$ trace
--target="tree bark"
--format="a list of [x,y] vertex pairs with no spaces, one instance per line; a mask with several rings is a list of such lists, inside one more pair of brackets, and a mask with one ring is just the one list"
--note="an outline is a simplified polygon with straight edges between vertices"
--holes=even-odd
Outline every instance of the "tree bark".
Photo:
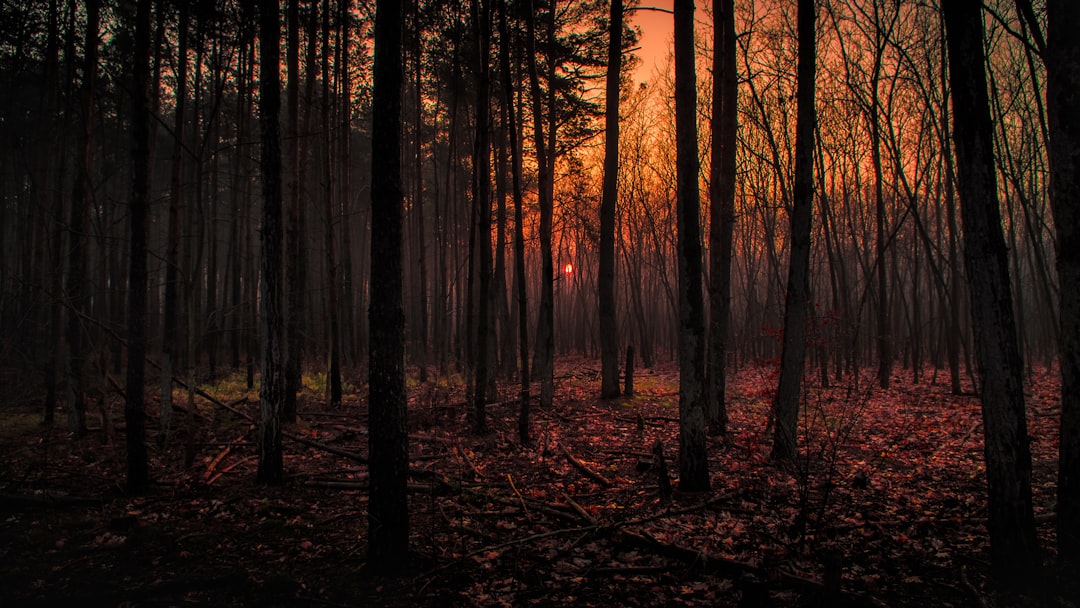
[[92,196],[91,176],[94,158],[94,99],[98,65],[99,0],[87,0],[83,84],[80,92],[82,116],[74,189],[71,202],[67,294],[70,305],[67,322],[68,366],[68,431],[80,437],[85,431],[85,391],[83,375],[86,357],[83,344],[83,317],[87,312],[87,244]]
[[132,132],[133,190],[130,205],[130,261],[128,295],[128,351],[125,410],[127,461],[127,488],[129,492],[142,493],[147,488],[149,480],[147,449],[145,441],[145,373],[147,345],[147,298],[148,294],[147,261],[147,217],[149,192],[150,148],[150,115],[148,103],[151,14],[152,0],[139,0],[136,7],[134,34],[135,46],[133,57],[134,85],[132,91]]
[[401,94],[403,80],[401,31],[402,9],[400,0],[376,0],[372,151],[372,207],[369,370],[369,446],[371,483],[369,490],[369,564],[378,569],[390,572],[399,571],[406,563],[409,527],[407,495],[408,452],[407,448],[403,294],[402,270],[403,195],[401,173]]
[[478,433],[487,432],[486,409],[490,366],[491,300],[491,277],[492,271],[490,174],[491,151],[489,122],[490,90],[489,64],[490,56],[491,0],[473,0],[473,7],[478,47],[476,125],[475,158],[473,175],[475,204],[478,212],[476,216],[476,251],[479,257],[479,289],[477,301],[477,328],[475,352],[475,379],[473,395],[474,430]]
[[1067,0],[1049,0],[1047,4],[1047,104],[1050,138],[1051,201],[1057,236],[1057,268],[1059,277],[1061,398],[1057,518],[1058,551],[1061,558],[1068,562],[1080,562],[1080,206],[1080,57],[1080,4]]
[[680,375],[680,489],[691,492],[708,491],[710,486],[705,439],[705,410],[704,359],[705,350],[704,307],[702,295],[702,256],[700,240],[700,206],[698,180],[699,169],[696,116],[697,106],[694,37],[694,0],[675,0],[674,8],[677,198],[678,233],[679,327],[678,344]]
[[713,0],[714,29],[712,134],[710,178],[710,326],[707,368],[706,409],[708,432],[712,435],[725,435],[727,427],[726,386],[726,365],[731,303],[731,270],[735,213],[737,106],[736,42],[734,24],[734,0]]
[[160,441],[164,446],[171,431],[172,413],[172,390],[173,366],[179,343],[178,324],[180,293],[180,233],[184,204],[183,176],[185,123],[187,92],[187,74],[190,6],[188,2],[180,2],[178,21],[178,47],[176,65],[175,115],[174,120],[167,236],[165,263],[164,309],[162,349]]
[[622,56],[623,10],[622,0],[611,0],[605,107],[605,149],[602,198],[600,208],[599,227],[598,302],[601,360],[601,399],[617,398],[620,394],[615,284],[616,268],[615,246],[616,210],[618,195],[619,143],[619,104]]
[[507,11],[507,0],[501,0],[499,7],[499,35],[503,47],[500,54],[505,111],[511,158],[511,183],[514,211],[514,268],[517,306],[520,379],[518,430],[519,441],[523,444],[530,442],[530,414],[529,407],[530,395],[527,292],[525,280],[525,268],[521,147],[518,127],[510,57],[511,44],[506,15]]
[[284,373],[285,383],[282,420],[290,423],[296,421],[297,394],[301,386],[301,327],[303,311],[303,257],[301,253],[303,237],[300,232],[302,210],[300,177],[301,171],[299,115],[299,83],[300,79],[299,56],[299,0],[287,0],[286,14],[287,30],[286,60],[287,68],[286,97],[286,165],[285,171],[288,220],[285,229],[285,250],[287,254],[282,257],[285,268],[285,290],[287,301],[285,312],[285,347]]
[[260,386],[260,419],[258,439],[258,460],[257,481],[266,484],[281,484],[283,476],[281,433],[281,418],[284,395],[283,358],[284,352],[282,250],[282,166],[279,124],[280,98],[280,22],[278,0],[260,0],[260,89],[261,163],[263,203],[261,241],[261,286],[260,303],[262,374]]
[[980,0],[948,0],[942,6],[947,36],[954,127],[965,263],[971,290],[971,310],[979,372],[984,430],[992,565],[1000,578],[1015,583],[1024,583],[1041,561],[1035,531],[1031,492],[1031,458],[1026,424],[1021,365],[1012,306],[1007,250],[1002,232],[993,153],[993,135],[986,81],[982,7]]
[[[530,1],[530,10],[526,11],[527,41],[527,58],[533,110],[534,135],[538,173],[538,200],[540,211],[539,237],[541,260],[541,282],[536,351],[534,362],[535,374],[540,376],[541,388],[540,407],[549,407],[553,399],[553,357],[554,353],[553,330],[553,298],[554,274],[551,245],[552,231],[554,182],[550,157],[556,152],[549,146],[545,133],[538,70],[536,60],[536,33],[534,10]],[[554,43],[549,40],[548,57],[549,64],[554,61]],[[549,133],[547,137],[554,141],[554,135]],[[554,39],[554,30],[548,36]],[[554,1],[551,11],[555,10]],[[555,109],[548,108],[553,114]],[[554,83],[549,83],[550,90]]]
[[809,274],[811,243],[813,194],[813,152],[816,117],[815,96],[816,63],[815,40],[816,20],[814,0],[798,0],[798,47],[797,111],[793,205],[791,220],[791,249],[784,319],[784,327],[779,384],[773,406],[776,422],[771,458],[775,461],[790,459],[797,453],[797,424],[806,350],[807,317],[809,313]]

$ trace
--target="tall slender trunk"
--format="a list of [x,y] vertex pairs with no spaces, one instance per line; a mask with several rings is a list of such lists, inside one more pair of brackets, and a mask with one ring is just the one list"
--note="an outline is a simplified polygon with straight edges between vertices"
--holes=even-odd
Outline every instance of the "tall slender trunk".
[[334,204],[334,164],[331,132],[330,107],[331,96],[329,62],[330,0],[324,0],[323,17],[321,71],[322,80],[321,95],[321,130],[324,135],[322,139],[323,144],[325,257],[328,290],[327,303],[328,344],[327,349],[327,395],[328,405],[332,408],[340,407],[342,400],[341,360],[338,279],[335,255],[334,225],[335,221]]
[[1080,210],[1077,205],[1080,195],[1080,45],[1076,32],[1080,29],[1080,4],[1066,0],[1047,0],[1048,42],[1046,59],[1047,77],[1047,106],[1050,134],[1051,201],[1057,237],[1057,267],[1060,285],[1060,361],[1062,385],[1058,483],[1057,523],[1058,548],[1061,559],[1071,563],[1080,562]]
[[401,55],[401,27],[402,9],[400,0],[376,0],[373,108],[375,119],[372,131],[372,201],[371,270],[369,322],[371,335],[369,346],[369,415],[371,432],[369,436],[370,473],[369,502],[369,563],[378,569],[396,571],[405,565],[408,548],[409,525],[406,486],[408,467],[406,412],[403,293],[402,288],[402,229],[403,197],[401,175],[401,93],[403,78]]
[[85,432],[85,391],[83,375],[86,357],[83,342],[83,316],[87,314],[88,301],[86,280],[88,268],[87,244],[90,208],[93,195],[91,183],[94,159],[94,99],[98,64],[99,0],[86,0],[86,27],[83,75],[83,85],[80,91],[82,118],[73,195],[71,200],[67,295],[70,307],[66,329],[68,348],[68,426],[71,433],[80,436]]
[[620,395],[615,283],[616,270],[615,241],[619,159],[619,103],[622,57],[623,11],[622,0],[611,0],[605,100],[605,148],[603,184],[599,223],[598,310],[600,333],[601,367],[601,398],[610,399]]
[[726,362],[728,350],[731,301],[731,270],[735,213],[736,148],[737,126],[737,77],[735,63],[736,42],[734,27],[734,0],[713,0],[714,30],[712,131],[712,148],[710,174],[710,329],[706,381],[706,415],[709,434],[724,435],[727,427],[726,388]]
[[299,116],[299,83],[300,79],[299,52],[299,0],[286,0],[286,39],[286,55],[287,77],[286,88],[285,171],[285,195],[288,221],[285,226],[285,291],[286,297],[285,316],[284,375],[285,383],[282,420],[289,423],[296,421],[297,395],[300,388],[300,353],[303,293],[301,260],[302,236],[299,231],[302,213],[300,174],[301,170]]
[[[536,349],[533,374],[540,377],[541,385],[540,405],[548,408],[553,400],[554,391],[553,376],[554,334],[553,301],[554,274],[551,245],[552,233],[554,183],[551,158],[555,152],[548,142],[554,140],[553,133],[545,137],[544,118],[536,57],[536,44],[537,34],[533,6],[530,0],[530,10],[526,12],[527,42],[528,46],[527,57],[533,111],[534,135],[538,173],[538,199],[540,211],[539,237],[541,258],[540,295]],[[549,64],[555,61],[554,38],[555,34],[553,27],[549,33],[547,57]],[[555,11],[556,0],[552,0],[551,13]],[[549,106],[549,110],[554,115],[555,109]],[[554,84],[549,82],[549,92]],[[555,71],[552,64],[548,69]],[[551,101],[555,93],[551,92]]]
[[970,304],[979,372],[984,431],[992,568],[1007,582],[1022,584],[1033,574],[1041,560],[1035,530],[1031,491],[1031,457],[1026,424],[1021,362],[1017,342],[1007,256],[1000,215],[993,153],[993,134],[986,80],[982,7],[980,0],[951,0],[942,4],[948,44],[952,107],[963,110],[953,113],[965,263],[971,290]]
[[280,30],[278,0],[260,0],[260,88],[261,164],[263,204],[262,227],[260,232],[261,254],[261,285],[260,302],[262,366],[262,377],[260,385],[260,414],[258,440],[258,482],[271,485],[280,484],[283,479],[283,466],[281,436],[282,409],[284,396],[283,358],[284,350],[282,263],[282,166],[279,124],[280,100]]
[[479,284],[475,362],[474,407],[474,426],[477,433],[487,432],[486,407],[489,367],[491,317],[490,302],[492,263],[491,237],[490,162],[490,133],[489,129],[490,85],[489,67],[490,55],[491,0],[473,0],[474,19],[476,23],[479,63],[477,67],[477,99],[474,177],[474,192],[477,215],[476,245],[479,255]]
[[179,268],[180,264],[180,234],[184,203],[184,184],[183,179],[185,119],[187,96],[187,78],[189,34],[189,3],[181,2],[177,26],[179,42],[176,65],[175,115],[173,131],[167,237],[165,260],[164,313],[162,347],[160,438],[162,444],[166,443],[171,430],[172,412],[172,388],[173,366],[178,346],[178,306],[180,298]]
[[125,412],[127,459],[127,486],[129,491],[139,493],[148,487],[149,477],[145,439],[145,373],[147,346],[147,302],[148,290],[147,267],[147,217],[149,193],[150,147],[150,114],[148,105],[151,14],[151,0],[139,0],[136,7],[134,35],[135,40],[132,99],[132,134],[133,190],[130,205],[130,261],[128,295],[128,351]]
[[787,292],[785,304],[783,339],[779,385],[773,406],[776,419],[776,425],[771,456],[773,460],[792,459],[797,451],[797,424],[805,359],[807,324],[810,289],[809,275],[811,242],[813,195],[813,153],[816,118],[815,99],[816,57],[815,40],[816,20],[814,0],[798,0],[798,51],[797,110],[795,153],[795,168],[791,222],[791,248]]
[[520,442],[524,444],[530,440],[530,419],[529,402],[530,398],[527,291],[525,281],[525,264],[523,218],[522,167],[521,150],[514,95],[514,81],[511,77],[510,51],[512,47],[506,15],[508,0],[501,0],[499,7],[499,35],[503,47],[500,53],[506,123],[510,146],[512,194],[514,207],[514,283],[517,289],[518,340],[520,375],[518,433]]
[[680,489],[692,492],[709,490],[708,462],[705,443],[705,405],[704,366],[705,350],[704,305],[702,295],[702,256],[700,238],[700,205],[698,179],[699,166],[696,115],[697,107],[694,37],[694,0],[674,0],[676,147],[678,240],[679,316],[678,348],[680,373],[679,426],[679,457]]

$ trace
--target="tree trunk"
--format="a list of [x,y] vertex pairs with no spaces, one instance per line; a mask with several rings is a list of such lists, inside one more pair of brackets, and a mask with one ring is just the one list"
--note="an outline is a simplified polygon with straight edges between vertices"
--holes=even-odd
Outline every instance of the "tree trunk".
[[371,252],[369,374],[369,448],[371,484],[369,490],[369,564],[379,570],[394,572],[405,566],[408,549],[409,521],[406,488],[408,463],[406,415],[403,290],[402,283],[402,230],[403,196],[401,174],[401,93],[403,80],[401,31],[402,9],[400,0],[376,0],[373,107],[374,122],[372,131]]
[[798,0],[798,52],[797,113],[795,155],[795,168],[791,222],[791,252],[786,299],[779,385],[773,407],[776,418],[776,425],[771,456],[774,461],[792,459],[797,451],[797,422],[806,351],[806,324],[809,311],[809,280],[813,195],[813,152],[816,117],[815,100],[816,59],[815,48],[815,13],[814,0]]
[[702,296],[702,256],[700,240],[700,206],[698,182],[699,169],[696,116],[697,106],[694,37],[694,0],[675,0],[674,9],[676,140],[678,241],[679,313],[680,421],[680,490],[692,492],[708,491],[710,486],[705,439],[705,410],[704,359],[705,350],[704,307]]
[[[536,60],[536,33],[534,10],[530,1],[530,9],[525,14],[527,30],[527,56],[533,111],[534,135],[538,173],[538,200],[540,212],[539,238],[541,259],[541,282],[536,351],[534,362],[534,374],[540,376],[541,386],[540,405],[549,408],[553,399],[553,357],[554,353],[553,330],[553,298],[554,276],[551,242],[552,236],[553,196],[554,182],[550,158],[555,152],[553,148],[549,148],[543,125],[543,116],[538,70]],[[555,59],[554,43],[549,40],[548,60],[551,64]],[[555,0],[550,10],[555,11]],[[548,36],[554,39],[554,30]],[[555,84],[549,82],[549,89]],[[553,134],[547,134],[554,141]],[[553,114],[555,109],[548,108]]]
[[504,100],[511,158],[511,181],[515,220],[514,235],[514,283],[517,289],[518,343],[520,362],[520,404],[518,424],[519,441],[524,444],[530,441],[530,414],[529,410],[530,390],[528,347],[528,321],[527,292],[525,280],[525,268],[521,148],[514,95],[514,88],[510,66],[510,56],[511,44],[506,16],[508,0],[501,0],[499,8],[499,35],[503,47],[500,53]]
[[486,412],[491,348],[489,342],[491,327],[491,293],[492,255],[491,247],[490,150],[489,112],[490,104],[489,90],[490,86],[489,70],[490,44],[491,0],[472,0],[478,45],[476,129],[474,173],[474,204],[477,208],[476,221],[476,251],[479,256],[479,290],[477,300],[477,327],[475,351],[474,416],[474,428],[477,433],[485,433],[487,429]]
[[303,292],[302,281],[303,275],[301,250],[303,237],[299,230],[301,219],[301,193],[300,174],[301,170],[299,120],[299,0],[286,0],[287,43],[286,48],[287,81],[286,86],[286,129],[284,138],[287,143],[285,154],[286,163],[285,172],[288,221],[285,227],[285,291],[287,299],[285,310],[284,380],[285,384],[282,408],[282,421],[288,423],[296,422],[297,394],[300,388],[300,330],[302,319]]
[[1008,269],[1007,251],[1002,231],[993,154],[993,136],[986,82],[982,7],[980,0],[949,0],[942,5],[947,35],[952,100],[955,111],[953,116],[966,269],[971,291],[971,310],[979,372],[984,430],[992,565],[999,576],[1013,583],[1024,583],[1041,562],[1035,531],[1031,492],[1031,459],[1025,416],[1021,361],[1019,356]]
[[710,327],[707,369],[706,412],[708,431],[711,435],[724,435],[727,428],[726,388],[726,365],[731,303],[731,270],[735,213],[737,106],[736,42],[734,27],[734,0],[713,0],[714,29],[712,135],[710,193]]
[[183,177],[185,118],[187,95],[187,76],[189,3],[182,2],[179,9],[178,26],[179,45],[176,66],[175,112],[173,133],[167,237],[165,260],[164,313],[162,347],[160,438],[162,445],[166,443],[171,430],[172,412],[172,387],[173,365],[178,346],[178,306],[180,299],[179,267],[180,263],[180,234],[184,203]]
[[327,364],[327,393],[328,405],[332,408],[340,407],[342,402],[340,316],[339,305],[339,284],[335,258],[334,219],[334,169],[331,132],[329,51],[330,11],[329,0],[324,0],[323,11],[322,49],[321,68],[322,72],[321,127],[324,134],[323,143],[325,255],[327,282],[327,323],[328,327]]
[[68,313],[67,328],[68,358],[68,431],[80,437],[85,431],[85,391],[83,374],[86,356],[83,344],[83,316],[87,314],[88,302],[86,280],[88,269],[87,243],[92,197],[91,177],[94,157],[94,101],[98,56],[99,0],[88,0],[86,4],[87,18],[86,26],[83,83],[81,93],[82,118],[74,189],[71,202],[67,294],[71,309]]
[[616,268],[615,248],[616,208],[618,196],[619,142],[619,103],[622,57],[623,7],[622,0],[611,0],[608,57],[605,100],[605,150],[602,197],[600,208],[599,227],[598,310],[600,333],[601,369],[601,398],[608,399],[618,397],[620,393],[619,378],[615,284]]
[[1047,106],[1050,134],[1051,201],[1057,235],[1060,320],[1060,363],[1062,382],[1058,485],[1057,528],[1059,557],[1068,562],[1080,562],[1080,208],[1076,205],[1080,198],[1080,64],[1080,39],[1076,34],[1080,27],[1080,4],[1066,0],[1049,0],[1047,4],[1048,44],[1046,59],[1047,79]]
[[130,205],[130,263],[128,293],[128,351],[125,412],[127,457],[127,488],[129,492],[142,493],[148,487],[149,478],[145,437],[145,373],[147,345],[147,305],[148,287],[147,264],[147,217],[149,193],[150,147],[150,114],[148,104],[151,13],[151,0],[139,0],[136,9],[134,36],[135,40],[132,99],[132,132],[133,190]]
[[257,481],[266,484],[280,484],[283,477],[281,434],[281,419],[284,394],[283,360],[284,348],[283,339],[282,212],[281,156],[279,122],[280,100],[280,27],[277,0],[260,0],[260,85],[261,163],[263,202],[261,238],[261,290],[260,299],[262,375],[260,386],[260,415],[258,439],[258,462]]

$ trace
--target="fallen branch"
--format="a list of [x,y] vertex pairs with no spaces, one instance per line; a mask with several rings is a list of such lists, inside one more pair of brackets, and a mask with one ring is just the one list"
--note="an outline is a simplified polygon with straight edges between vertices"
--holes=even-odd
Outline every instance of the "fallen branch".
[[569,462],[573,465],[589,478],[603,486],[610,487],[612,482],[600,474],[592,470],[579,460],[560,442],[558,446],[561,450]]

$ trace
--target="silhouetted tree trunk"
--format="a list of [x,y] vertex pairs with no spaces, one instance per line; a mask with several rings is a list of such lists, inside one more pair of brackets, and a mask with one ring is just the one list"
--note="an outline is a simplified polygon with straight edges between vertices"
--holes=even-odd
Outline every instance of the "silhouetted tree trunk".
[[340,317],[338,292],[339,284],[335,253],[334,224],[334,168],[332,149],[330,99],[329,39],[330,25],[329,21],[330,9],[329,0],[324,0],[323,11],[322,49],[321,66],[322,72],[321,127],[324,134],[323,145],[324,195],[325,215],[324,219],[326,255],[328,336],[327,355],[327,375],[328,405],[333,408],[339,407],[342,402]]
[[147,260],[147,217],[149,193],[150,149],[150,114],[148,105],[151,14],[152,0],[139,0],[136,7],[134,35],[132,110],[132,132],[133,190],[130,205],[130,264],[128,294],[128,351],[125,413],[127,457],[127,490],[140,494],[148,487],[149,478],[145,437],[145,373],[147,346],[147,307],[148,285]]
[[407,496],[408,455],[407,451],[403,289],[402,282],[402,230],[403,196],[401,174],[401,95],[403,79],[401,31],[402,9],[400,0],[376,0],[372,151],[372,208],[369,369],[369,465],[371,481],[369,492],[369,565],[381,570],[398,571],[404,566],[408,551],[409,526]]
[[301,381],[301,361],[300,356],[303,307],[303,257],[301,253],[303,237],[300,231],[302,209],[300,176],[301,172],[299,114],[299,84],[300,78],[299,55],[299,0],[286,0],[287,46],[286,57],[287,71],[286,94],[286,142],[285,192],[288,221],[285,227],[285,290],[287,301],[284,315],[285,319],[284,378],[285,384],[282,411],[282,421],[291,423],[296,421],[297,396]]
[[529,402],[530,398],[527,291],[525,280],[525,265],[523,215],[522,170],[521,146],[514,95],[514,81],[511,77],[510,60],[511,45],[506,15],[507,9],[507,0],[501,0],[499,7],[499,35],[503,47],[500,54],[506,122],[511,156],[511,179],[515,221],[514,236],[514,284],[517,290],[518,343],[520,362],[520,404],[518,423],[519,441],[524,444],[530,440],[530,421]]
[[477,67],[477,101],[474,182],[474,203],[477,207],[476,222],[476,250],[479,255],[479,284],[475,364],[474,405],[474,428],[477,433],[487,432],[486,403],[488,393],[490,344],[489,335],[491,328],[491,276],[492,270],[490,176],[490,133],[489,129],[490,85],[489,71],[491,15],[491,0],[472,0],[477,38],[479,63]]
[[160,440],[163,445],[167,440],[171,430],[172,412],[172,387],[173,369],[179,341],[178,324],[180,293],[179,269],[180,261],[180,233],[184,202],[183,180],[185,120],[187,93],[187,74],[190,6],[188,2],[180,2],[178,26],[178,47],[176,63],[175,117],[173,131],[167,237],[165,260],[166,269],[164,292],[164,307],[162,352]]
[[731,270],[735,213],[737,109],[736,41],[734,27],[734,0],[713,0],[714,35],[713,74],[712,141],[710,177],[710,329],[706,381],[706,415],[708,432],[713,435],[724,435],[727,428],[726,388],[726,365],[731,303]]
[[280,22],[278,0],[260,0],[260,85],[261,163],[263,202],[262,228],[260,232],[261,252],[261,288],[260,301],[262,373],[260,388],[260,408],[257,481],[267,484],[280,484],[283,477],[281,422],[284,393],[283,359],[284,355],[282,245],[282,168],[279,123],[280,101]]
[[[538,200],[540,211],[539,237],[541,258],[540,293],[536,351],[534,361],[534,371],[540,378],[541,386],[540,407],[549,407],[553,399],[553,377],[554,335],[553,302],[554,273],[552,255],[552,236],[554,180],[551,159],[556,150],[549,148],[544,128],[540,86],[536,57],[536,30],[533,4],[530,0],[530,8],[525,14],[527,30],[527,58],[533,110],[534,134],[538,175]],[[554,60],[554,43],[549,40],[548,57],[549,64]],[[556,0],[552,0],[551,11],[555,11]],[[552,30],[548,36],[555,37]],[[554,140],[553,134],[546,135]],[[549,90],[555,84],[549,83]],[[553,115],[555,109],[549,108]]]
[[68,363],[68,426],[71,433],[80,436],[85,432],[85,391],[83,375],[86,357],[83,344],[83,317],[87,312],[88,301],[86,284],[88,269],[87,240],[92,197],[91,180],[94,157],[94,99],[98,65],[99,0],[86,0],[86,25],[83,76],[83,85],[80,91],[82,118],[73,195],[71,201],[67,293],[70,308],[67,323]]
[[785,307],[783,341],[779,384],[773,408],[776,419],[776,425],[771,456],[774,461],[793,458],[797,451],[797,421],[806,350],[807,317],[809,313],[809,280],[813,195],[813,150],[816,118],[815,99],[816,60],[815,27],[816,18],[814,0],[799,0],[798,13],[797,121],[796,125],[795,168],[791,222],[791,251]]
[[1069,562],[1080,561],[1080,205],[1080,72],[1080,4],[1067,0],[1047,0],[1047,105],[1050,139],[1051,200],[1057,237],[1057,268],[1059,277],[1060,335],[1060,363],[1062,382],[1057,514],[1058,556]]
[[[950,387],[952,394],[958,395],[962,392],[960,378],[960,314],[961,264],[958,249],[958,229],[955,214],[956,207],[954,181],[955,174],[951,141],[951,123],[949,102],[945,101],[942,105],[941,129],[942,137],[941,145],[944,162],[944,174],[945,206],[948,232],[949,270],[949,296],[946,326],[946,347],[948,364],[950,372]],[[948,61],[946,45],[942,45],[940,75],[942,91],[948,89]],[[941,21],[940,32],[942,39],[946,35]]]
[[705,439],[705,404],[704,365],[705,351],[704,306],[702,295],[702,256],[700,238],[700,206],[698,182],[699,169],[696,116],[697,104],[694,38],[694,0],[675,0],[674,7],[676,137],[679,304],[680,323],[678,341],[680,376],[680,490],[693,492],[708,491],[710,486]]
[[616,206],[618,198],[619,138],[619,102],[622,58],[623,0],[612,0],[610,12],[608,62],[606,79],[605,120],[605,148],[603,186],[599,224],[598,310],[600,331],[601,359],[601,398],[608,399],[620,396],[615,286],[615,252]]
[[967,275],[971,290],[971,310],[979,372],[985,442],[986,471],[988,480],[989,524],[992,564],[999,577],[1021,584],[1040,564],[1031,497],[1031,458],[1025,416],[1021,361],[1018,350],[1007,256],[1000,215],[993,152],[993,135],[986,81],[982,6],[980,0],[947,0],[942,6],[947,36],[961,215]]

